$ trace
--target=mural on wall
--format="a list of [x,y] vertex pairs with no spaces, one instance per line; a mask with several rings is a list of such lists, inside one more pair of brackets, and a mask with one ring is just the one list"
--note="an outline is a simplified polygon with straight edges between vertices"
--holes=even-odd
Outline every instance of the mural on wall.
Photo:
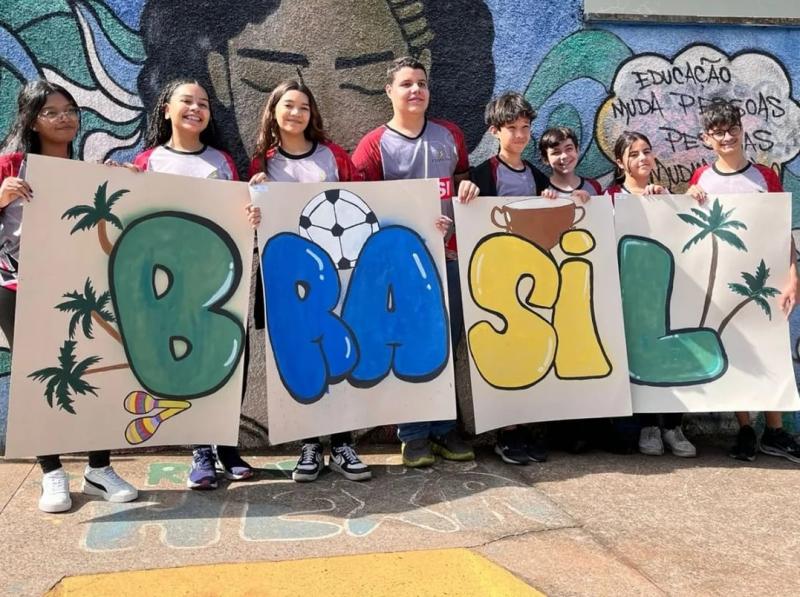
[[[23,0],[4,3],[0,10],[0,103],[11,106],[23,81],[42,76],[66,86],[84,109],[79,144],[83,157],[124,159],[133,155],[140,142],[148,111],[166,82],[179,77],[194,77],[209,90],[213,112],[240,167],[244,168],[254,143],[262,106],[270,90],[283,79],[301,76],[315,93],[331,137],[350,150],[364,133],[390,118],[390,104],[384,92],[386,66],[396,57],[412,54],[428,65],[433,88],[431,112],[462,125],[471,148],[483,135],[482,106],[489,99],[494,85],[492,53],[493,23],[487,7],[479,0],[450,0],[446,6],[428,1],[374,0],[349,2],[256,0],[232,3],[197,0],[190,2],[68,0],[34,3]],[[0,115],[0,130],[5,130],[14,116],[11,110]],[[471,24],[470,37],[461,35],[460,25],[467,19]],[[461,93],[461,83],[470,80],[470,94]],[[319,14],[321,18],[308,19],[309,13]]]

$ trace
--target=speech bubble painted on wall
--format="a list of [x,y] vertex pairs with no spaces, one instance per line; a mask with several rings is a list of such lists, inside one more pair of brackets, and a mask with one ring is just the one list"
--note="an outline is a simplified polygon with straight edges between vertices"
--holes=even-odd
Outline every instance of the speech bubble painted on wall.
[[694,169],[699,165],[713,160],[713,154],[700,140],[700,112],[715,96],[730,99],[739,104],[745,131],[744,143],[748,158],[779,169],[800,153],[800,142],[795,134],[800,127],[800,105],[792,96],[791,81],[783,65],[775,56],[759,51],[744,51],[730,56],[710,45],[692,45],[679,52],[673,59],[657,54],[639,54],[621,64],[614,78],[610,95],[598,111],[595,128],[598,142],[603,152],[613,161],[613,147],[618,136],[625,130],[639,131],[647,135],[654,147],[657,163],[654,173],[659,182],[675,192],[684,191]]

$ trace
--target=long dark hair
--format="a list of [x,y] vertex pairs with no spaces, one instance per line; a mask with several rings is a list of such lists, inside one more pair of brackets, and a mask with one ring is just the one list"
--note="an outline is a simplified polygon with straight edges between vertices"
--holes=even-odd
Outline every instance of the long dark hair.
[[[178,87],[187,84],[195,84],[203,88],[208,93],[204,86],[194,79],[183,78],[172,80],[164,86],[151,110],[145,137],[145,147],[150,148],[165,144],[169,141],[172,135],[172,123],[165,116],[165,107],[171,99]],[[219,135],[212,111],[210,108],[210,115],[208,125],[200,134],[200,140],[202,144],[224,151],[224,146]]]
[[309,123],[304,131],[304,135],[307,140],[318,143],[327,140],[324,130],[322,118],[315,99],[311,91],[303,82],[293,79],[282,82],[272,91],[265,104],[260,121],[254,153],[256,157],[262,156],[270,149],[280,144],[280,132],[278,124],[275,118],[275,110],[278,103],[285,93],[289,91],[298,91],[306,95],[309,101],[310,115]]
[[615,163],[614,178],[617,183],[623,183],[625,179],[626,175],[625,169],[622,168],[615,162],[622,161],[626,150],[634,143],[638,141],[644,141],[652,150],[652,145],[647,136],[640,132],[627,130],[622,132],[615,143],[614,149]]
[[[32,127],[50,95],[57,93],[62,95],[77,109],[78,105],[74,97],[60,85],[41,79],[27,82],[20,91],[18,98],[18,109],[16,118],[8,134],[0,146],[0,153],[19,152],[37,154],[41,154],[41,141],[39,135]],[[68,147],[68,155],[71,159],[74,155],[74,149],[72,141]]]

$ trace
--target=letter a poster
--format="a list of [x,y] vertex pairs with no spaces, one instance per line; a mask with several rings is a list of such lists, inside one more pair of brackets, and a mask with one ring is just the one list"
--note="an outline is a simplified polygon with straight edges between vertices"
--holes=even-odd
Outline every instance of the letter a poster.
[[631,403],[615,247],[612,204],[608,197],[595,197],[581,207],[567,199],[478,197],[468,204],[455,204],[460,272],[476,429],[477,433],[515,423],[630,415]]
[[702,207],[688,196],[619,196],[616,207],[616,219],[620,273],[634,412],[776,411],[800,409],[792,366],[788,323],[779,306],[778,297],[788,278],[790,255],[790,194],[749,194],[711,195]]
[[25,176],[35,193],[32,201],[25,205],[12,365],[11,398],[7,436],[8,457],[143,446],[203,443],[235,444],[237,440],[250,277],[253,232],[245,218],[246,184],[151,173],[133,173],[121,168],[30,155]]
[[271,443],[276,443],[385,424],[455,418],[455,394],[449,331],[443,239],[434,224],[441,211],[436,180],[414,180],[373,183],[269,183],[253,188],[253,198],[264,214],[258,234],[266,307],[268,415]]

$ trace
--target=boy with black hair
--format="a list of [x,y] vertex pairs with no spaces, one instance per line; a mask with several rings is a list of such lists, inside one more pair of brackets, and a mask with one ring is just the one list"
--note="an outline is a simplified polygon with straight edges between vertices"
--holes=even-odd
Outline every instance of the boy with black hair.
[[[488,102],[485,112],[485,120],[490,132],[499,142],[499,152],[474,168],[470,174],[471,180],[477,184],[481,196],[509,196],[526,197],[539,195],[550,185],[548,178],[529,162],[521,157],[531,138],[531,125],[536,115],[535,111],[521,93],[507,92]],[[513,424],[498,430],[494,451],[505,463],[524,465],[530,461],[541,462],[546,461],[547,453],[542,441],[534,441],[526,437],[525,428]]]
[[[731,102],[722,98],[714,98],[701,113],[703,131],[702,139],[715,153],[717,158],[713,164],[701,166],[693,173],[687,193],[701,203],[707,199],[708,193],[718,194],[758,192],[782,192],[783,188],[777,175],[767,166],[751,163],[746,156],[743,144],[743,132],[740,109]],[[766,427],[760,442],[760,452],[770,455],[783,457],[800,464],[800,446],[794,438],[782,428],[782,416],[780,412],[765,412]],[[749,461],[754,461],[759,444],[748,412],[737,412],[736,416],[740,426],[736,442],[730,452],[732,458]],[[787,317],[795,305],[798,293],[798,275],[795,263],[794,243],[792,243],[788,282],[777,299]]]
[[[367,181],[435,178],[439,179],[440,199],[449,202],[456,194],[459,201],[468,202],[478,195],[478,187],[468,179],[469,171],[468,154],[463,134],[455,124],[447,121],[427,118],[426,113],[430,99],[426,66],[416,58],[406,56],[395,60],[388,69],[385,91],[392,104],[393,114],[389,122],[368,133],[359,143],[352,155],[352,161]],[[398,424],[398,436],[402,443],[403,465],[410,467],[430,466],[435,462],[434,452],[449,460],[474,460],[473,448],[461,438],[456,429],[456,420]],[[463,322],[455,240],[454,234],[446,245],[448,290],[452,344],[455,352],[460,339]]]
[[541,157],[544,163],[551,167],[552,173],[549,179],[549,187],[542,192],[542,196],[552,199],[562,197],[572,198],[575,202],[584,203],[593,195],[600,195],[602,191],[601,185],[594,179],[581,177],[575,173],[579,158],[578,150],[579,146],[578,140],[573,130],[567,127],[560,126],[549,128],[543,132],[538,145]]

